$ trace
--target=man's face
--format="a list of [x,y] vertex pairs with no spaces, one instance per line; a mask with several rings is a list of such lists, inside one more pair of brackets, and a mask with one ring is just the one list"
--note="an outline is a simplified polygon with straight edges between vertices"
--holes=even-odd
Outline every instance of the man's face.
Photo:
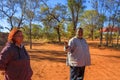
[[82,38],[83,34],[83,30],[82,29],[78,29],[76,33],[76,34],[78,38]]

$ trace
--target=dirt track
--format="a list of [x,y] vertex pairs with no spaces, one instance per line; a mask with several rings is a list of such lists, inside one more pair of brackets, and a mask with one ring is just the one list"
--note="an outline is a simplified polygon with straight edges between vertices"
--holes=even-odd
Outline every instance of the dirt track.
[[[65,65],[66,56],[66,52],[63,51],[63,45],[54,44],[41,43],[37,44],[33,44],[33,49],[31,50],[30,51],[28,46],[25,46],[30,54],[31,58],[31,65],[34,72],[34,74],[32,78],[32,80],[69,80],[69,67]],[[103,48],[99,49],[92,47],[90,47],[90,49],[92,65],[88,67],[86,67],[85,78],[85,80],[120,80],[120,51],[116,51],[111,49],[105,49]],[[0,80],[3,80],[3,76],[1,74],[0,76]]]

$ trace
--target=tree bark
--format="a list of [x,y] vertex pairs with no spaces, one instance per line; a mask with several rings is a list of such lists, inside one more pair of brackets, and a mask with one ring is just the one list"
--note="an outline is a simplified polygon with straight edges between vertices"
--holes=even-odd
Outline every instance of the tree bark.
[[32,20],[30,20],[30,49],[32,49],[32,29],[31,24]]
[[56,29],[57,30],[58,38],[59,44],[61,42],[61,38],[60,31],[59,25]]

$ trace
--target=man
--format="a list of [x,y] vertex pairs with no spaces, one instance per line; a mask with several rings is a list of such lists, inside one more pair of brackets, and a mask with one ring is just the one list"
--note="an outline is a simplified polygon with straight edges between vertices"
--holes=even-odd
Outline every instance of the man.
[[88,44],[87,44],[85,39],[83,37],[83,29],[82,28],[78,28],[76,32],[76,36],[70,39],[68,45],[66,41],[65,43],[65,51],[69,52],[67,54],[67,63],[70,67],[70,80],[83,80],[84,76],[85,66],[86,66],[90,65],[91,61],[90,63],[90,56]]

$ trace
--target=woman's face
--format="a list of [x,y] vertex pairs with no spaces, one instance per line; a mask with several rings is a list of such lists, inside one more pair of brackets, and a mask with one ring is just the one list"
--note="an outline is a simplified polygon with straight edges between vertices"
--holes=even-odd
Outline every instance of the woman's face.
[[14,39],[17,45],[18,43],[20,45],[23,41],[23,36],[22,32],[19,32],[14,35]]

